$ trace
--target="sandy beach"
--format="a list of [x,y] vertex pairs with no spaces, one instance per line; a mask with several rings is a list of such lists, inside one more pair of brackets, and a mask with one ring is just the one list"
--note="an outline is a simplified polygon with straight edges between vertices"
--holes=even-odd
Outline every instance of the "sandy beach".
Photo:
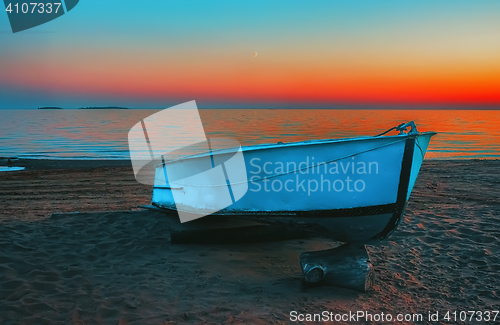
[[[367,311],[371,313],[399,314],[414,313],[423,314],[423,324],[464,323],[459,321],[433,322],[428,320],[428,312],[492,311],[500,309],[500,173],[500,160],[431,160],[424,163],[402,223],[393,235],[376,246],[368,246],[375,270],[374,289],[365,294],[334,287],[307,288],[303,286],[298,256],[300,252],[332,248],[338,244],[323,238],[314,238],[247,244],[214,245],[170,244],[170,233],[180,225],[177,218],[136,208],[150,202],[151,187],[137,184],[128,161],[17,160],[11,162],[11,166],[25,166],[25,171],[0,172],[0,324],[154,324],[209,323],[282,324],[290,323],[290,312],[306,313]],[[415,321],[391,322],[412,325]],[[7,160],[0,160],[0,166],[8,166]],[[357,323],[380,324],[374,321]]]

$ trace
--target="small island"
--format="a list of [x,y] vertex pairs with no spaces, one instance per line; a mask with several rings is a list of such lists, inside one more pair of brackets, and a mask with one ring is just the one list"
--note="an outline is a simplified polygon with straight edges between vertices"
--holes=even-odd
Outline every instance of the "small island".
[[111,106],[107,106],[105,107],[82,107],[79,109],[127,109],[129,108],[121,107]]
[[60,107],[38,107],[38,109],[63,109]]

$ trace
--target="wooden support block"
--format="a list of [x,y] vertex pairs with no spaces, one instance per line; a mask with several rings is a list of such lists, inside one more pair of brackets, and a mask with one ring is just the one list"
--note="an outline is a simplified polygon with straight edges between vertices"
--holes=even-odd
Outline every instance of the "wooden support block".
[[342,287],[355,290],[361,292],[365,292],[371,288],[373,280],[373,267],[369,260],[369,256],[365,247],[363,244],[347,244],[336,248],[327,250],[310,252],[305,252],[300,255],[300,261],[306,284],[310,286],[325,285],[330,285]]

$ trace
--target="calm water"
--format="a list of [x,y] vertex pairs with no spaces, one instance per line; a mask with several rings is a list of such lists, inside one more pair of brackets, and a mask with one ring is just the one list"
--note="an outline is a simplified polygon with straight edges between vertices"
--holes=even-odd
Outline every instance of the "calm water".
[[[495,159],[500,158],[500,111],[402,110],[236,110],[199,110],[208,137],[229,137],[237,140],[244,145],[282,141],[287,142],[311,139],[353,137],[363,135],[375,135],[402,122],[414,120],[420,131],[435,131],[440,133],[432,139],[427,157],[433,159],[457,159],[478,158]],[[127,137],[129,129],[140,120],[157,111],[148,109],[140,110],[0,110],[0,157],[13,156],[29,158],[57,158],[62,159],[81,158],[129,159]]]

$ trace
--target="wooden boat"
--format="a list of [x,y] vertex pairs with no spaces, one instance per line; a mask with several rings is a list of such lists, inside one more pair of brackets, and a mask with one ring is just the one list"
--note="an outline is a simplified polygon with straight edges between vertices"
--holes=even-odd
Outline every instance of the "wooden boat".
[[[235,150],[222,149],[166,162],[155,166],[156,172],[151,205],[163,210],[193,215],[192,219],[205,215],[239,217],[288,218],[298,223],[319,225],[328,231],[333,239],[345,242],[364,242],[389,236],[396,228],[400,221],[416,180],[431,138],[436,132],[418,132],[414,122],[409,122],[390,129],[378,136],[343,139],[314,140],[291,143],[265,144],[238,148],[246,167],[242,174],[232,177],[224,170],[228,183],[214,185],[209,176],[206,184],[189,182],[185,179],[171,180],[166,170],[174,170],[183,175],[194,174],[198,166],[211,162],[211,166],[226,165],[236,156]],[[221,204],[222,198],[229,188],[231,203]],[[399,131],[398,135],[384,135],[393,130]]]

